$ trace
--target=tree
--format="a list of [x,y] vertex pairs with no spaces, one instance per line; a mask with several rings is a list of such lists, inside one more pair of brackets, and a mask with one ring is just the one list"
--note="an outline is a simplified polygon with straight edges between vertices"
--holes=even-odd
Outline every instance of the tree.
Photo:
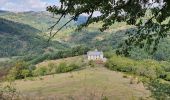
[[[86,23],[81,24],[78,29],[82,29],[83,27],[87,27],[89,24],[102,21],[103,23],[102,27],[99,29],[102,31],[106,30],[110,26],[116,22],[127,22],[127,24],[136,26],[135,27],[135,28],[127,32],[127,34],[129,37],[121,46],[121,48],[116,52],[119,54],[123,54],[127,56],[130,55],[128,51],[132,49],[133,46],[137,46],[141,48],[146,47],[146,49],[152,50],[151,51],[151,53],[157,50],[157,47],[159,42],[161,38],[165,38],[170,34],[166,33],[169,31],[170,27],[170,20],[166,20],[170,15],[170,0],[151,0],[139,0],[60,0],[61,6],[49,6],[47,7],[47,11],[57,15],[62,15],[50,29],[52,30],[60,21],[62,18],[68,15],[72,15],[72,16],[69,21],[59,28],[57,32],[53,34],[50,31],[50,36],[49,40],[55,36],[60,30],[73,20],[77,20],[81,14],[85,13],[89,15],[87,20]],[[102,14],[97,17],[93,17],[94,11],[98,11]],[[146,18],[144,18],[145,15],[148,10],[150,11],[150,16]]]
[[21,75],[25,76],[23,77],[25,78],[29,76],[30,72],[29,70],[25,69],[21,71]]
[[21,79],[25,77],[22,75],[22,70],[26,69],[26,65],[27,66],[25,62],[21,61],[17,61],[14,65],[9,72],[8,77],[9,80]]

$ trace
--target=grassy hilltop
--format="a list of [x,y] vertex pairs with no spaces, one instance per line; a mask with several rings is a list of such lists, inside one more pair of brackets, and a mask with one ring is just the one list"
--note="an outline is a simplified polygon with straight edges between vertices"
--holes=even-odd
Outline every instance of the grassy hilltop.
[[[120,100],[118,99],[124,100],[128,100],[144,98],[148,98],[150,96],[150,92],[144,87],[142,83],[137,84],[130,84],[131,77],[125,78],[123,78],[124,74],[112,71],[111,71],[105,68],[103,68],[103,65],[96,65],[96,67],[95,68],[91,68],[87,65],[86,67],[85,65],[85,69],[77,71],[66,73],[57,74],[53,75],[49,75],[45,76],[32,78],[31,80],[21,80],[15,81],[16,87],[20,92],[21,93],[27,97],[34,99],[42,98],[46,99],[49,98],[62,99],[67,100],[73,98],[71,99],[80,100],[78,99],[85,100],[89,99],[96,100],[102,100],[106,96],[109,100],[115,98],[113,99]],[[79,63],[83,60],[82,59],[86,60],[86,58],[85,57],[77,56],[78,57],[73,57],[69,58],[56,60],[46,61],[37,65],[37,67],[48,66],[49,66],[50,63],[54,63],[56,65],[62,62],[72,63],[75,62]]]

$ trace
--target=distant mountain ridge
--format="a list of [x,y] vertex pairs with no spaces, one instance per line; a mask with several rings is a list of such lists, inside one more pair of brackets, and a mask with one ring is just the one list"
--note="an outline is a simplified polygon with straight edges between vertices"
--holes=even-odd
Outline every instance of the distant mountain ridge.
[[9,11],[0,10],[0,13],[4,13]]
[[[21,34],[26,34],[28,32],[29,33],[33,33],[33,34],[41,32],[41,31],[32,27],[28,25],[17,22],[12,22],[14,21],[7,20],[3,18],[0,18],[0,24],[1,22],[0,27],[0,31],[6,33]],[[18,27],[15,27],[16,26]]]

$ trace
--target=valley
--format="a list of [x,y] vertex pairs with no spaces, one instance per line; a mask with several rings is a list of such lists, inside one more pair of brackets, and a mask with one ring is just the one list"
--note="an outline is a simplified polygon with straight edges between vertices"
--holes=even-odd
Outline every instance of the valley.
[[[35,11],[23,12],[18,12],[0,11],[0,80],[2,81],[0,84],[0,90],[4,90],[1,95],[5,95],[9,93],[9,98],[13,92],[17,94],[21,100],[28,99],[46,100],[50,99],[59,100],[110,100],[133,100],[164,100],[170,97],[170,48],[170,40],[169,35],[167,38],[161,39],[156,52],[152,53],[146,47],[142,48],[135,46],[133,46],[130,52],[130,56],[126,57],[122,55],[117,55],[117,51],[128,37],[127,33],[128,31],[132,32],[135,27],[124,22],[116,22],[103,32],[99,30],[103,23],[101,22],[93,23],[79,31],[75,31],[78,26],[79,25],[87,20],[87,16],[79,16],[78,21],[72,21],[54,36],[50,42],[47,42],[50,32],[49,27],[53,25],[59,17],[58,15],[54,16],[48,12],[44,11],[34,12]],[[95,61],[88,61],[86,55],[88,51],[97,49],[102,51],[107,60],[105,63],[99,64]],[[53,33],[57,31],[62,25],[68,21],[71,16],[68,15],[61,19],[60,23],[53,29]]]

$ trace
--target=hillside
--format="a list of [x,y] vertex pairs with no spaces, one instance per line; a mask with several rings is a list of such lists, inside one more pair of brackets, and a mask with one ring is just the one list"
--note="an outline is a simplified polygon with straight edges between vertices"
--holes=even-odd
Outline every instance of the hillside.
[[24,81],[25,80],[19,80],[15,82],[17,89],[23,94],[25,98],[30,97],[28,98],[36,99],[40,98],[45,99],[51,98],[58,99],[62,99],[67,100],[71,98],[73,99],[80,100],[78,99],[85,100],[90,99],[94,100],[98,100],[103,98],[106,97],[110,100],[110,99],[123,100],[128,100],[144,98],[148,100],[150,95],[150,92],[143,87],[142,83],[138,84],[130,84],[130,79],[126,78],[123,78],[123,74],[107,70],[107,69],[100,67],[96,68],[89,68],[79,71],[68,73],[59,74],[46,76],[38,78],[34,78],[32,79],[33,81],[28,80]]
[[[63,41],[59,42],[57,42],[61,40],[59,39],[55,40],[50,42],[47,47],[47,41],[48,37],[46,36],[49,32],[48,28],[54,24],[55,22],[59,17],[60,16],[54,16],[53,18],[52,14],[49,13],[44,11],[40,12],[36,12],[32,11],[28,12],[19,12],[19,13],[4,11],[0,11],[0,23],[2,23],[0,26],[0,37],[2,41],[0,41],[0,44],[3,44],[3,48],[2,46],[0,50],[0,57],[15,56],[20,56],[28,54],[37,54],[37,52],[42,53],[49,50],[47,49],[49,48],[55,51],[61,49],[63,49],[69,47],[70,43],[64,43]],[[62,31],[70,31],[68,30],[76,26],[76,24],[83,23],[81,22],[85,20],[80,19],[85,17],[81,17],[77,22],[71,22],[65,29],[64,27]],[[54,31],[56,30],[67,21],[68,21],[70,16],[66,16],[63,20],[62,18],[61,21],[54,29]]]
[[[48,99],[50,98],[67,100],[71,98],[74,99],[78,99],[83,98],[83,100],[89,100],[90,98],[94,98],[91,100],[98,100],[102,98],[108,98],[109,100],[113,98],[120,100],[141,100],[139,99],[154,100],[152,97],[156,99],[156,100],[160,100],[160,98],[169,98],[169,91],[170,87],[169,80],[169,62],[161,61],[161,62],[151,59],[140,60],[136,60],[125,57],[115,55],[110,53],[110,57],[105,64],[97,63],[93,62],[94,66],[93,67],[91,61],[87,61],[86,56],[78,56],[59,59],[53,60],[46,60],[36,65],[33,69],[31,67],[31,72],[23,74],[20,72],[27,71],[28,66],[23,62],[18,62],[10,72],[8,77],[12,77],[9,79],[17,78],[13,82],[12,87],[16,88],[21,98],[23,99],[27,98],[32,99]],[[167,76],[160,77],[165,74]],[[9,83],[5,83],[4,86],[5,86]],[[25,78],[22,76],[25,75]]]
[[[28,54],[32,54],[43,53],[45,48],[47,48],[47,44],[46,40],[42,37],[37,34],[41,32],[41,31],[32,27],[32,26],[27,25],[22,23],[10,21],[2,18],[0,18],[0,41],[0,57],[15,56],[20,56]],[[54,49],[61,49],[65,47],[65,46],[60,43],[56,41],[48,45],[49,46],[53,46],[51,45],[56,44],[52,47],[57,47]]]
[[[53,39],[53,41],[60,41],[60,42],[66,46],[70,46],[72,47],[78,45],[83,45],[88,46],[88,47],[93,49],[97,48],[104,51],[113,50],[115,51],[118,48],[119,44],[123,42],[123,41],[127,36],[125,35],[126,31],[134,27],[132,26],[127,25],[124,23],[116,23],[109,28],[109,29],[104,32],[99,32],[99,26],[100,28],[102,24],[101,22],[92,24],[87,28],[82,30],[82,31],[75,32],[76,25],[80,25],[79,24],[84,22],[87,20],[86,16],[80,16],[77,22],[72,22],[66,27],[61,30]],[[17,13],[2,11],[0,13],[0,18],[5,18],[3,19],[9,20],[15,23],[20,23],[26,25],[28,25],[28,27],[32,27],[30,29],[25,27],[24,30],[25,31],[30,34],[35,33],[40,36],[44,36],[39,38],[43,39],[44,38],[48,39],[47,38],[49,32],[48,28],[52,25],[53,25],[59,16],[54,16],[54,18],[53,19],[51,14],[47,12],[32,12],[34,11]],[[167,39],[161,40],[161,43],[159,44],[158,51],[151,55],[143,49],[138,48],[134,48],[131,53],[132,57],[133,58],[138,59],[149,58],[153,58],[157,60],[170,60],[170,53],[169,55],[170,49],[169,45],[170,41],[169,38]],[[54,32],[69,19],[70,16],[66,16],[66,17],[62,19],[60,23],[54,28]],[[51,46],[51,48],[62,48],[60,45],[59,47],[57,42],[53,44],[55,44],[56,45]],[[20,33],[24,32],[20,29],[15,27],[15,33],[18,29]],[[10,31],[6,29],[1,26],[4,32],[5,31]],[[34,42],[31,44],[35,44]],[[9,50],[11,50],[10,47]]]
[[[0,11],[1,16],[0,17],[9,20],[16,22],[17,22],[29,25],[37,29],[42,31],[43,32],[47,32],[49,27],[53,25],[59,17],[60,16],[53,16],[53,15],[49,13],[44,11],[38,12],[31,11],[27,12],[18,12],[20,13],[6,12],[4,11],[2,14]],[[61,19],[61,23],[60,21],[59,25],[56,26],[56,28],[62,25],[67,21],[68,21],[70,16],[66,16],[65,18]],[[77,23],[73,22],[72,22],[68,25],[73,26]]]
[[[92,25],[87,29],[83,30],[79,32],[75,32],[74,30],[77,24],[79,24],[84,22],[87,20],[86,16],[80,16],[77,22],[72,22],[67,26],[71,26],[70,27],[66,27],[55,36],[57,37],[53,39],[55,40],[65,42],[69,45],[73,46],[83,44],[81,45],[86,45],[90,47],[101,49],[106,50],[104,49],[110,48],[110,45],[112,45],[111,49],[112,48],[116,48],[116,47],[122,38],[126,30],[129,26],[127,26],[123,23],[114,25],[112,28],[114,28],[112,31],[112,29],[108,32],[103,32],[105,33],[100,32],[97,28],[99,28],[100,24],[99,26],[100,23]],[[60,16],[55,16],[55,18],[52,18],[52,15],[47,12],[35,12],[31,11],[29,12],[25,12],[17,13],[1,11],[3,12],[0,17],[14,22],[21,23],[28,25],[38,30],[41,30],[41,32],[39,32],[39,35],[43,35],[43,36],[49,33],[48,30],[49,27],[54,24],[54,23],[57,19]],[[66,16],[66,18],[62,19],[58,26],[55,27],[54,31],[58,29],[58,27],[62,25],[68,20],[69,16]],[[31,31],[30,33],[32,33]],[[120,38],[117,38],[118,37]],[[99,45],[100,44],[102,45]]]
[[[67,42],[73,45],[80,45],[78,44],[86,45],[91,48],[94,49],[96,48],[100,50],[106,51],[106,52],[111,50],[115,51],[119,46],[120,44],[124,42],[124,38],[125,39],[128,37],[126,33],[127,31],[132,30],[130,29],[134,27],[126,24],[122,22],[123,23],[116,23],[113,25],[107,30],[103,32],[99,31],[99,27],[100,28],[102,23],[95,23],[86,28],[81,31],[75,31],[72,29],[63,30],[56,35],[55,39],[58,40],[62,41]],[[145,48],[143,49],[135,47],[133,49],[130,53],[131,53],[131,57],[135,59],[152,59],[168,61],[170,60],[170,53],[169,55],[170,49],[170,45],[169,47],[170,41],[170,37],[168,37],[164,39],[161,39],[159,44],[158,46],[158,50],[153,54],[149,54],[149,50],[145,49]]]

